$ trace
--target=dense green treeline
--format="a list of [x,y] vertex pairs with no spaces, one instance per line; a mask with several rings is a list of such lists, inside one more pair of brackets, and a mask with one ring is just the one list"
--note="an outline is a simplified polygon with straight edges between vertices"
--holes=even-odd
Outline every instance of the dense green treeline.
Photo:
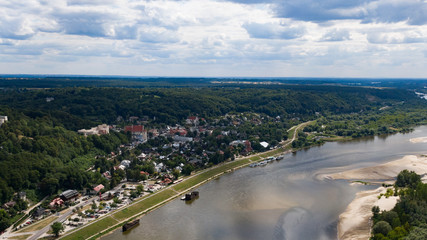
[[[275,87],[268,86],[257,88],[252,87],[238,88],[234,87],[216,88],[127,89],[119,88],[68,88],[58,89],[5,91],[0,97],[0,104],[23,110],[25,114],[31,117],[41,117],[47,114],[51,117],[55,124],[74,130],[80,129],[98,123],[113,123],[119,115],[124,118],[132,116],[147,116],[161,124],[174,124],[181,121],[190,115],[196,114],[205,118],[221,116],[230,112],[253,112],[265,114],[272,117],[279,116],[286,118],[298,117],[303,118],[313,118],[316,112],[320,112],[324,114],[338,114],[358,112],[393,104],[404,101],[408,104],[420,104],[421,100],[417,98],[413,92],[397,89],[381,89],[326,86],[297,86]],[[49,102],[45,100],[50,97],[55,99]]]
[[395,185],[395,195],[399,195],[400,199],[396,205],[392,210],[380,212],[378,207],[373,207],[372,211],[374,212],[373,221],[374,224],[372,230],[373,235],[372,240],[397,240],[401,239],[412,240],[419,240],[427,238],[427,184],[422,183],[420,176],[415,173],[404,170],[398,176]]
[[243,86],[249,83],[257,84],[264,83],[263,85],[270,84],[274,86],[287,85],[314,85],[357,86],[380,87],[389,87],[405,89],[421,89],[426,85],[427,79],[399,79],[395,78],[389,79],[380,78],[376,79],[358,78],[298,78],[294,77],[284,78],[224,78],[168,77],[136,77],[114,76],[81,76],[71,75],[65,76],[43,75],[0,75],[0,88],[53,88],[76,87],[132,87],[136,88],[149,87],[203,87],[225,85],[236,85]]
[[108,135],[83,137],[75,132],[56,125],[48,116],[31,118],[19,111],[3,108],[0,114],[8,115],[11,120],[4,124],[0,128],[0,202],[3,203],[11,199],[13,194],[18,191],[30,189],[36,189],[43,195],[55,193],[61,189],[81,189],[97,182],[97,178],[85,170],[93,164],[95,154],[105,154],[115,150],[119,145],[128,141],[127,135],[114,132]]
[[356,114],[351,114],[331,115],[319,118],[316,123],[306,127],[303,131],[308,132],[316,132],[333,136],[350,137],[354,138],[361,137],[395,133],[400,132],[407,132],[410,130],[410,126],[427,123],[427,109],[421,108],[411,108],[400,106],[396,106],[392,109],[377,111],[368,111]]

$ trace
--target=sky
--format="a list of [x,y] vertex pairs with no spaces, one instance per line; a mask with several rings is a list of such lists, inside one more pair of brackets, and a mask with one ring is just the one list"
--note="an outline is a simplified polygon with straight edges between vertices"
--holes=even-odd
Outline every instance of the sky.
[[227,77],[314,77],[427,78],[427,0],[224,0],[0,0],[0,74],[62,74],[95,75],[162,76]]

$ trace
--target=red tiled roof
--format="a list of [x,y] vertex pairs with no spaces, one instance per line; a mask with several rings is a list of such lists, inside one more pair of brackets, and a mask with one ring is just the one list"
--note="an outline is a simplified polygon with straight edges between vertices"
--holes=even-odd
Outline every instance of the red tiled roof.
[[142,125],[133,125],[129,126],[125,126],[125,132],[129,131],[133,133],[136,132],[143,132],[144,130],[144,126]]
[[101,184],[97,186],[94,188],[94,191],[98,192],[104,188],[104,185]]

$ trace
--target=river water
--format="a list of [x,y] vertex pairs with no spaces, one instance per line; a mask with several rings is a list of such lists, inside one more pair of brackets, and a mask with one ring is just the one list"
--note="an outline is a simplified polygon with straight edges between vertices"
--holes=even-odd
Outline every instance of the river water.
[[346,142],[332,142],[295,153],[286,155],[283,160],[271,163],[264,167],[251,168],[247,167],[225,175],[198,188],[201,197],[189,204],[177,199],[143,217],[139,226],[126,233],[122,233],[120,229],[102,238],[103,240],[124,239],[135,240],[140,239],[183,240],[204,239],[209,240],[260,239],[285,239],[289,240],[300,239],[337,239],[337,224],[338,218],[355,196],[358,191],[376,188],[378,186],[349,185],[348,181],[338,180],[319,180],[316,176],[323,173],[328,173],[375,165],[397,159],[410,154],[422,154],[427,153],[427,143],[411,143],[408,139],[427,136],[427,126],[422,126],[407,134],[398,134],[385,137],[375,137]]

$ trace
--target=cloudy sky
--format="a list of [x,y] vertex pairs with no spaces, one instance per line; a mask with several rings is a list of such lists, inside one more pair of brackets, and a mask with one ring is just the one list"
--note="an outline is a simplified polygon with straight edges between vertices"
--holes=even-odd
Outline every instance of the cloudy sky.
[[427,78],[427,0],[229,0],[49,0],[0,0],[0,74],[70,74],[156,76],[224,76],[273,77],[397,77]]

